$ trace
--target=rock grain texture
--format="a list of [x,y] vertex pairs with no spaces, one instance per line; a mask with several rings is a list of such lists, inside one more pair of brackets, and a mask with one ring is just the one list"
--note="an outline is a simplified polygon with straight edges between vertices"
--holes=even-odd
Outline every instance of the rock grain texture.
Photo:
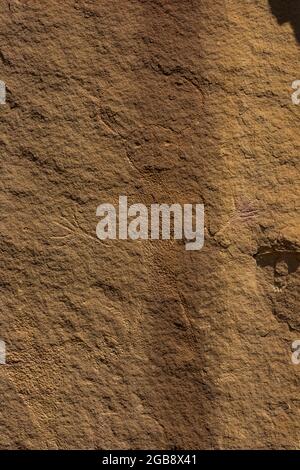
[[[292,105],[292,81],[299,79],[300,1],[258,0],[25,0],[0,0],[0,79],[6,83],[6,105],[0,105],[1,189],[1,292],[0,338],[6,342],[6,365],[0,365],[0,449],[272,449],[300,449],[300,367],[291,362],[291,342],[300,340],[299,141],[300,106]],[[182,241],[98,240],[95,235],[97,206],[105,201],[117,205],[119,195],[127,195],[130,203],[205,203],[205,247],[200,251],[186,251]]]

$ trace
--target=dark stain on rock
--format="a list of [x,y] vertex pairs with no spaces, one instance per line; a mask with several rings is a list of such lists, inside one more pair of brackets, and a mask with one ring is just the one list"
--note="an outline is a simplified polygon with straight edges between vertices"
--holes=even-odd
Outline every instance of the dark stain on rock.
[[292,26],[298,43],[300,43],[300,4],[299,0],[269,0],[269,2],[272,14],[276,17],[279,24],[282,25],[288,21]]

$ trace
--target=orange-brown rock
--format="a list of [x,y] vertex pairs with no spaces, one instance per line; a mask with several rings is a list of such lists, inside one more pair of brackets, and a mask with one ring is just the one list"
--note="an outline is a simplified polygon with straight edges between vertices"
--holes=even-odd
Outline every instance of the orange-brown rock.
[[[299,128],[300,106],[292,105],[292,82],[300,78],[299,57],[300,36],[299,1],[270,0],[72,0],[44,2],[40,0],[0,0],[1,78],[6,84],[6,105],[0,105],[2,179],[1,208],[1,245],[2,281],[0,338],[6,342],[6,365],[0,365],[1,388],[0,449],[112,449],[145,448],[178,449],[300,448],[300,366],[291,362],[291,342],[300,339],[299,272]],[[182,241],[98,240],[95,233],[97,205],[106,201],[115,204],[123,193],[133,203],[204,203],[206,220],[205,247],[200,251],[187,252]]]

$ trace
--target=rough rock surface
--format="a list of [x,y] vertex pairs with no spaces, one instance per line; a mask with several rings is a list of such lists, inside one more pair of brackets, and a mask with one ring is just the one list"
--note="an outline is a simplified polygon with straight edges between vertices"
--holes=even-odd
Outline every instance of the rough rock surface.
[[[300,367],[291,363],[291,343],[300,338],[299,271],[299,108],[291,103],[291,83],[300,77],[299,59],[300,27],[299,1],[261,0],[50,0],[0,0],[0,77],[7,85],[7,105],[0,106],[2,191],[1,196],[1,245],[2,279],[0,338],[6,342],[8,364],[0,366],[1,383],[0,449],[216,448],[300,448]],[[131,202],[204,203],[206,212],[205,248],[188,253],[179,241],[100,241],[95,237],[96,207],[103,202],[117,203],[119,194],[126,194]]]

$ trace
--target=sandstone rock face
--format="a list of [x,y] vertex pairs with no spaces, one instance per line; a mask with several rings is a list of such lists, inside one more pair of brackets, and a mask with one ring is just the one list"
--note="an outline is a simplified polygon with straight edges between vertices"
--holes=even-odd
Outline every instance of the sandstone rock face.
[[[0,106],[2,179],[1,208],[1,245],[2,281],[0,338],[6,343],[6,365],[0,365],[1,384],[0,449],[135,449],[146,448],[176,449],[300,448],[300,366],[291,362],[291,344],[300,339],[299,146],[299,108],[291,103],[292,81],[299,79],[300,11],[299,1],[259,0],[98,0],[0,1],[1,28],[1,78],[6,84],[6,104]],[[95,233],[97,205],[104,202],[116,203],[123,193],[133,203],[205,203],[205,247],[200,251],[186,251],[181,241],[98,240]]]

